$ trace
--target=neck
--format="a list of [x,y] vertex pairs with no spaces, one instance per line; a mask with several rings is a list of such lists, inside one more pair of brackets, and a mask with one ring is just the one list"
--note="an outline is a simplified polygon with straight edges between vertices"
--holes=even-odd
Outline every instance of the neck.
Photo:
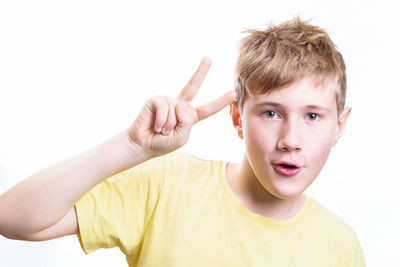
[[248,161],[246,155],[240,164],[233,164],[229,163],[227,167],[227,176],[228,182],[235,194],[248,209],[263,216],[275,219],[288,219],[294,217],[299,212],[303,205],[305,200],[305,195],[302,194],[294,198],[286,199],[278,198],[263,187],[255,175]]

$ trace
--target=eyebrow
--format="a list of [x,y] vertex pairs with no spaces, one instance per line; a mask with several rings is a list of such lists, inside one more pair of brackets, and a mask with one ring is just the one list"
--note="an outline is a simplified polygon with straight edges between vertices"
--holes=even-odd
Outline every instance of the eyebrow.
[[[326,107],[319,105],[307,105],[303,108],[305,109],[318,110],[328,113],[332,113],[332,110]],[[276,102],[262,102],[255,105],[255,108],[257,108],[265,106],[269,106],[279,108],[284,108],[284,105],[281,104]]]
[[331,109],[328,108],[323,106],[317,105],[308,105],[304,108],[309,109],[316,110],[320,110],[327,113],[331,113],[332,112]]
[[270,106],[277,107],[281,107],[283,106],[279,103],[275,102],[262,102],[255,105],[255,107]]

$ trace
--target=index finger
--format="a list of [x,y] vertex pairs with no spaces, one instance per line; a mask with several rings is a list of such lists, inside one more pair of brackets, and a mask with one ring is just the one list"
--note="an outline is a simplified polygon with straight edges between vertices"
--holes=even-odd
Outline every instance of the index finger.
[[208,58],[204,58],[201,62],[195,73],[193,75],[189,81],[179,94],[177,98],[181,100],[187,101],[191,101],[195,96],[197,94],[198,90],[203,82],[208,71],[211,65],[211,60]]
[[204,119],[212,115],[213,115],[221,110],[226,106],[230,104],[235,100],[236,96],[236,95],[235,91],[229,91],[218,98],[208,103],[202,105],[196,108],[197,116],[197,120],[195,123]]

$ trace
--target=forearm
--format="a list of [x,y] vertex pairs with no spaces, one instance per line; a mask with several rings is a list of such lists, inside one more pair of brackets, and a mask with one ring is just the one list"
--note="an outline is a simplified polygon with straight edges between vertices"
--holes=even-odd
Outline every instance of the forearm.
[[63,217],[83,195],[96,185],[105,179],[115,174],[138,164],[148,159],[150,159],[129,141],[127,133],[124,131],[95,147],[72,158],[56,164],[38,172],[19,183],[0,196],[0,234],[16,236],[23,236],[25,234],[38,232],[51,226]]

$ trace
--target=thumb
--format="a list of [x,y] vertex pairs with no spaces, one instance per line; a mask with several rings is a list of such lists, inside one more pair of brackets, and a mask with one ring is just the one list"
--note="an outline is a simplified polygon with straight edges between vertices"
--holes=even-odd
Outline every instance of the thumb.
[[184,136],[188,137],[188,136],[190,132],[191,128],[197,119],[197,115],[196,111],[189,103],[185,102],[178,102],[175,108],[175,111],[177,119],[177,123],[175,129],[175,133],[179,136]]

